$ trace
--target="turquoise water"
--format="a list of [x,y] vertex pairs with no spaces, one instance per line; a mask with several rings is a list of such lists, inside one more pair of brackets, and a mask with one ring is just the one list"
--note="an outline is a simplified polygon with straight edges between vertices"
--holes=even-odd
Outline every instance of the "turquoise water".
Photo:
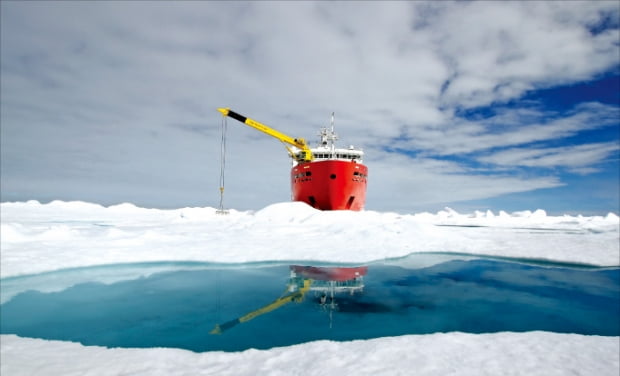
[[[620,269],[583,267],[546,263],[542,265],[528,264],[505,259],[473,258],[448,259],[444,256],[413,255],[403,259],[368,264],[367,274],[357,281],[339,282],[316,280],[297,274],[292,278],[289,264],[254,264],[230,266],[203,264],[166,264],[166,268],[149,276],[108,283],[82,282],[55,292],[41,292],[46,280],[60,279],[66,271],[2,280],[2,289],[21,284],[28,285],[30,290],[19,292],[0,306],[0,333],[29,337],[73,341],[88,345],[116,347],[175,347],[194,351],[264,349],[322,339],[339,340],[364,339],[387,336],[456,331],[475,333],[542,330],[555,332],[610,336],[620,336]],[[77,269],[81,275],[96,275],[102,267]],[[131,267],[137,270],[161,267],[157,264],[136,264]],[[314,263],[315,267],[332,267],[336,265]],[[310,281],[308,291],[303,291],[304,281]]]

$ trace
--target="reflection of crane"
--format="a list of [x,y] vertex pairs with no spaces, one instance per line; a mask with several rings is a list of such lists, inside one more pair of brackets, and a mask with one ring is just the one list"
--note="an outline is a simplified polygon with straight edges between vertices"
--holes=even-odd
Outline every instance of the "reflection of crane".
[[[253,318],[272,311],[282,306],[291,302],[301,302],[304,296],[309,289],[312,282],[312,280],[304,280],[302,288],[277,299],[271,303],[259,309],[253,311],[239,318],[227,322],[223,324],[216,324],[215,328],[209,334],[220,334],[224,331],[236,326],[237,324],[252,320]],[[289,290],[288,287],[285,292]]]
[[[251,312],[245,315],[222,324],[217,324],[209,334],[221,334],[225,331],[232,328],[241,323],[249,321],[259,316],[279,308],[291,302],[302,302],[307,292],[313,290],[317,292],[321,292],[320,302],[321,306],[335,309],[334,293],[339,292],[348,291],[352,294],[363,289],[363,277],[367,272],[367,267],[357,267],[353,268],[339,267],[318,267],[291,265],[290,267],[291,273],[288,285],[284,293],[286,294],[267,305]],[[329,292],[331,296],[331,302],[327,304],[327,293]]]
[[295,153],[292,149],[285,145],[285,146],[292,158],[299,162],[308,162],[313,160],[313,155],[304,138],[294,138],[284,134],[261,123],[252,119],[248,118],[233,111],[228,108],[218,108],[218,110],[222,115],[230,117],[271,136],[286,144],[293,146],[301,150],[301,152]]

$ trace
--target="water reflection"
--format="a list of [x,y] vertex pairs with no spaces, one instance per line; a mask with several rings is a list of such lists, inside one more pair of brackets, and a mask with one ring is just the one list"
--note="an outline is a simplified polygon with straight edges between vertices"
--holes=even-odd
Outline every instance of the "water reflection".
[[[620,268],[568,268],[564,265],[532,265],[516,262],[471,257],[466,260],[425,255],[414,255],[408,258],[355,267],[314,264],[310,266],[271,263],[228,266],[203,264],[141,265],[141,272],[148,275],[110,283],[82,282],[54,292],[42,291],[58,278],[67,280],[67,271],[11,280],[14,295],[0,305],[0,333],[47,339],[76,341],[86,345],[100,345],[114,347],[175,347],[198,351],[239,351],[251,348],[264,349],[318,340],[352,340],[402,335],[457,331],[475,333],[542,330],[554,332],[617,336],[620,332]],[[78,271],[86,282],[102,272],[102,268],[85,268]],[[1,285],[3,297],[7,280],[3,279]]]
[[333,311],[338,310],[337,295],[345,293],[351,296],[362,292],[364,287],[364,277],[368,271],[368,266],[350,267],[325,267],[311,266],[289,265],[290,276],[285,290],[279,298],[264,306],[250,312],[240,317],[215,326],[209,334],[220,334],[238,325],[275,310],[291,302],[298,303],[302,302],[308,293],[313,292],[320,306],[330,314],[330,329],[333,324]]

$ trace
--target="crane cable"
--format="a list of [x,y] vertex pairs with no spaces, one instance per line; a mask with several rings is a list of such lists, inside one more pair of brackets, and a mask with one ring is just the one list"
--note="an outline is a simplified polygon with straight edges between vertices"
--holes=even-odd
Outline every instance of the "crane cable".
[[219,209],[215,212],[218,214],[228,214],[228,211],[224,209],[223,204],[225,184],[225,170],[226,148],[226,143],[227,123],[226,116],[222,116],[221,129],[221,137],[220,172],[219,188],[220,192],[220,198]]

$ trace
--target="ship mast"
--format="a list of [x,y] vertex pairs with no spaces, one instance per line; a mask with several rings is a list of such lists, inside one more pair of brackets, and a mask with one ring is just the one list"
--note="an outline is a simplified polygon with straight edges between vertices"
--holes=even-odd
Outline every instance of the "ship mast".
[[330,131],[331,139],[331,150],[332,156],[334,155],[335,151],[335,145],[334,141],[337,139],[337,135],[335,134],[334,127],[334,120],[335,114],[336,113],[332,112],[331,119],[331,133]]
[[335,155],[335,145],[334,141],[338,140],[338,136],[335,132],[334,125],[334,113],[333,111],[331,117],[330,130],[326,127],[322,127],[319,134],[320,138],[320,145],[318,146],[324,147],[328,149],[332,157],[336,156]]

